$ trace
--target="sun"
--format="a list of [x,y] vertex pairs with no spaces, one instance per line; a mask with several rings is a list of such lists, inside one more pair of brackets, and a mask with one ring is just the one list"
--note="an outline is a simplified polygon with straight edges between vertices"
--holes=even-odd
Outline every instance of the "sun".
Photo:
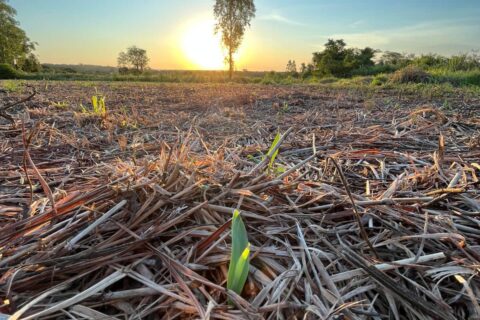
[[218,34],[214,34],[214,28],[215,24],[214,20],[201,20],[188,25],[183,34],[181,41],[181,49],[190,68],[209,70],[216,70],[224,68],[224,53],[221,44],[221,36]]

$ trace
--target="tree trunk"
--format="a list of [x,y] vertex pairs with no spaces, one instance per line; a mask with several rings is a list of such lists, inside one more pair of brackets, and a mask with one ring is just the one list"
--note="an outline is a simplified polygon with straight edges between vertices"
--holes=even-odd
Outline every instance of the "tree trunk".
[[233,60],[233,53],[232,49],[229,49],[229,79],[232,80],[233,76],[234,61]]

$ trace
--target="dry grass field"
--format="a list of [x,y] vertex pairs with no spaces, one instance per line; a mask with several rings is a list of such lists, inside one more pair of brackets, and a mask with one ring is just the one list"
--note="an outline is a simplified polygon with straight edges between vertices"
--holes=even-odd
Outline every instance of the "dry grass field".
[[[478,319],[480,308],[478,303],[480,251],[479,241],[480,97],[466,93],[442,94],[431,97],[394,89],[367,90],[351,87],[294,85],[282,86],[226,84],[169,84],[90,82],[37,82],[29,82],[38,92],[30,101],[12,108],[15,126],[0,117],[0,313],[13,315],[13,319],[425,319]],[[242,296],[226,290],[226,278],[231,247],[229,226],[234,208],[240,210],[251,243],[250,272]],[[0,106],[17,101],[29,93],[22,85],[9,83],[10,89],[0,93]],[[92,96],[105,97],[106,112],[93,111]],[[281,142],[272,144],[278,133]]]

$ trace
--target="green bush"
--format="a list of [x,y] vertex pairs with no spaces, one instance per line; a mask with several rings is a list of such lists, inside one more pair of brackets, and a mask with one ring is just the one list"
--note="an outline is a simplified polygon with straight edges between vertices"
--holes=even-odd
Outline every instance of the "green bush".
[[376,86],[381,86],[387,83],[388,81],[388,77],[384,74],[379,74],[375,76],[371,82],[371,85]]
[[471,71],[431,71],[433,82],[438,83],[449,83],[455,86],[464,86],[471,85],[480,86],[480,70],[475,70]]
[[429,73],[417,67],[413,66],[408,66],[399,70],[398,70],[390,77],[390,81],[394,83],[427,83],[431,81],[431,77]]
[[325,45],[325,49],[320,52],[314,52],[312,60],[316,70],[316,73],[322,76],[350,77],[355,70],[362,69],[367,69],[374,66],[373,59],[377,50],[367,47],[363,49],[358,49],[348,48],[343,39],[337,40],[329,39]]
[[338,85],[345,86],[345,85],[350,86],[361,87],[370,85],[373,79],[373,77],[364,76],[356,76],[358,77],[347,78],[343,78],[336,82]]
[[426,54],[416,57],[412,60],[411,64],[423,69],[428,69],[428,68],[445,66],[448,60],[448,58],[441,56],[437,54]]
[[7,64],[0,64],[0,79],[14,79],[19,78],[19,74],[18,73],[11,65]]
[[333,83],[338,82],[339,79],[335,77],[324,77],[319,80],[318,79],[318,83],[323,84],[329,84]]
[[380,74],[387,73],[391,73],[399,69],[391,65],[385,65],[377,64],[373,66],[363,67],[362,67],[352,71],[351,74],[353,76],[374,76]]
[[462,54],[464,55],[459,55],[450,57],[448,60],[447,69],[453,71],[472,71],[480,69],[480,57],[477,55],[472,55]]

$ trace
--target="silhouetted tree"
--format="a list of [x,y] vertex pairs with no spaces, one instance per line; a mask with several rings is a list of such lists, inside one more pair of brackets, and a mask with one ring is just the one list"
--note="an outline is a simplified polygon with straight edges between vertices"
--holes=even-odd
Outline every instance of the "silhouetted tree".
[[130,64],[128,56],[125,52],[120,52],[118,57],[117,59],[117,63],[119,68],[128,68],[128,67]]
[[228,52],[225,60],[229,66],[229,77],[232,79],[234,67],[234,53],[238,50],[244,35],[246,27],[250,26],[250,21],[255,15],[255,6],[253,0],[216,0],[214,7],[214,15],[217,21],[215,28],[215,33],[221,32],[222,36],[222,42]]
[[295,74],[297,73],[297,69],[295,60],[289,60],[286,67],[286,70],[288,73]]
[[301,74],[305,73],[305,72],[307,69],[307,67],[305,63],[303,62],[302,61],[300,68],[300,73],[303,73]]
[[147,56],[146,50],[135,47],[137,46],[133,46],[128,48],[126,52],[120,52],[117,61],[119,69],[121,72],[132,68],[135,73],[142,73],[148,65],[149,58]]

